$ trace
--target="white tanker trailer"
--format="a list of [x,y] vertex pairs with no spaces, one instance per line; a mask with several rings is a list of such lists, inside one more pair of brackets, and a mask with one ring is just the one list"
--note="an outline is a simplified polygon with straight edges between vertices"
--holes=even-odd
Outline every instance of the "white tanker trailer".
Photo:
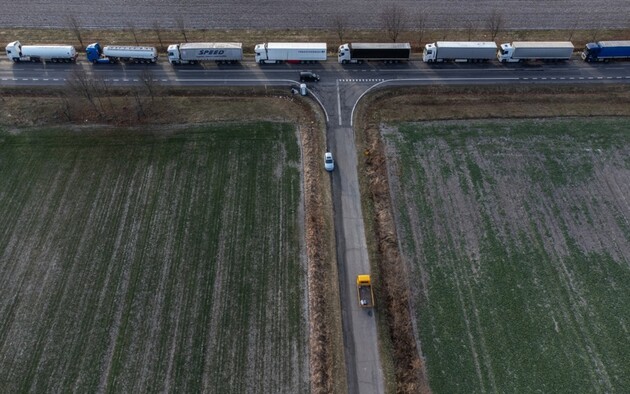
[[18,41],[10,42],[6,47],[6,54],[10,61],[17,62],[25,61],[38,62],[75,62],[78,55],[74,47],[69,45],[23,45]]

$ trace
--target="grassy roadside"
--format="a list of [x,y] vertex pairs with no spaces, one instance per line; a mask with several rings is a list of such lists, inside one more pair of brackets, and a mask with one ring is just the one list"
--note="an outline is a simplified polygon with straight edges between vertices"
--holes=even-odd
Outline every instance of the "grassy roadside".
[[[186,31],[188,42],[203,41],[227,42],[234,41],[243,43],[243,49],[246,54],[251,55],[256,44],[269,41],[292,41],[327,42],[330,54],[334,54],[341,43],[351,41],[378,42],[383,40],[383,32],[379,30],[347,30],[341,40],[334,29],[307,30],[284,29],[256,30],[221,30],[201,29]],[[164,52],[169,44],[184,42],[184,37],[180,31],[171,29],[149,30],[139,30],[134,31],[122,29],[110,30],[80,29],[83,45],[95,42],[106,44],[148,45],[157,47],[160,52]],[[630,29],[613,29],[609,30],[508,30],[499,32],[495,42],[510,42],[516,40],[569,40],[573,42],[577,50],[581,50],[585,43],[597,40],[630,39]],[[8,43],[19,39],[24,44],[39,44],[64,43],[75,46],[78,50],[83,51],[76,35],[69,29],[3,29],[0,33],[0,42]],[[488,32],[481,30],[474,30],[470,33],[462,29],[431,29],[424,32],[414,31],[402,31],[397,42],[410,42],[417,52],[425,43],[441,40],[489,40]]]
[[[369,247],[372,257],[374,269],[383,285],[376,288],[378,299],[388,301],[383,312],[387,317],[387,327],[380,331],[382,350],[392,352],[384,358],[394,360],[393,371],[395,378],[395,387],[387,387],[393,392],[430,392],[424,360],[417,355],[423,355],[421,342],[415,337],[409,297],[408,277],[398,253],[398,240],[391,202],[383,144],[380,134],[379,127],[382,123],[455,119],[514,118],[533,117],[555,117],[630,116],[630,93],[626,86],[606,86],[605,90],[596,86],[488,86],[482,87],[448,86],[420,87],[405,89],[386,89],[375,92],[359,104],[356,122],[358,152],[362,152],[359,169]],[[417,349],[416,353],[411,353],[408,349]]]

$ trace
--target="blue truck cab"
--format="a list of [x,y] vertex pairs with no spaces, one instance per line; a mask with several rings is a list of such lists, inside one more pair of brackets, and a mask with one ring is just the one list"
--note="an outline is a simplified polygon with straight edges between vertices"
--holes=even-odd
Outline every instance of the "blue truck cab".
[[105,63],[103,64],[111,63],[110,59],[102,56],[102,48],[99,43],[94,43],[86,46],[86,55],[89,62],[96,63]]

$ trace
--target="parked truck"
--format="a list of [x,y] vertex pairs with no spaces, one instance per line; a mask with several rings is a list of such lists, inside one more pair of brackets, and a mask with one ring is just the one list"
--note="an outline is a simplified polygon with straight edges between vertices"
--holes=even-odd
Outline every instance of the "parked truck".
[[594,62],[614,60],[625,60],[630,59],[630,41],[599,41],[599,42],[586,43],[585,49],[582,53],[582,59],[588,62]]
[[543,42],[525,41],[514,41],[516,42],[502,44],[497,52],[497,59],[503,63],[510,62],[533,61],[537,60],[548,61],[565,61],[570,59],[574,49],[574,45],[568,41],[547,41]]
[[8,44],[5,49],[8,59],[14,62],[28,61],[35,62],[63,62],[67,63],[71,62],[75,62],[78,55],[74,47],[69,45],[22,45],[19,41],[15,41]]
[[370,308],[374,306],[374,299],[370,275],[363,274],[357,276],[357,288],[359,303],[361,307],[366,308]]
[[483,42],[461,41],[457,42],[451,41],[438,41],[438,42],[426,44],[423,53],[423,61],[427,63],[452,61],[459,62],[478,62],[487,61],[495,58],[497,49],[496,42]]
[[107,46],[101,47],[99,43],[94,43],[87,46],[86,51],[87,60],[95,64],[108,63],[116,63],[120,62],[127,63],[156,63],[158,56],[157,51],[155,47],[132,46]]
[[362,63],[365,61],[381,61],[390,62],[409,61],[411,54],[411,47],[409,43],[347,43],[339,46],[338,58],[338,62],[342,64],[353,63]]
[[280,63],[284,62],[291,63],[312,63],[327,60],[327,47],[326,43],[302,43],[271,42],[255,45],[255,61],[260,64],[269,63]]
[[242,43],[238,42],[201,42],[199,43],[189,43],[173,44],[168,46],[168,58],[170,63],[174,65],[179,64],[196,64],[202,62],[213,61],[220,64],[229,64],[241,62],[243,57]]

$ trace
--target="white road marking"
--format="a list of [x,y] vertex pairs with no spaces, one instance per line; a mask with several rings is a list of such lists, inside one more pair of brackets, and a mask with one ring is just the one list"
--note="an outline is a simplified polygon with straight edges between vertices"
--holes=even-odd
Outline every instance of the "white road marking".
[[336,81],[337,97],[338,116],[339,127],[340,126],[342,125],[341,109],[340,96],[339,84],[339,80]]

